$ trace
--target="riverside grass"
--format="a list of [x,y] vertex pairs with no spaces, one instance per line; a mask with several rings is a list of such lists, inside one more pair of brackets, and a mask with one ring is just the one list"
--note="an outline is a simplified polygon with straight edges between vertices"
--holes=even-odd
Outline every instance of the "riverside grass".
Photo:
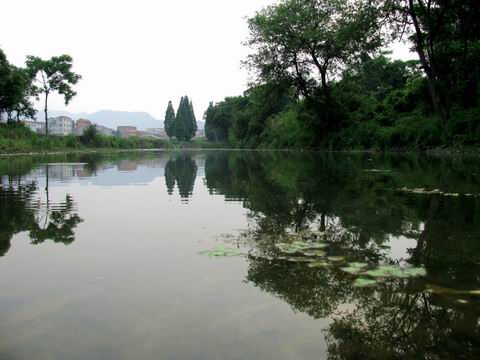
[[22,124],[13,123],[15,124],[0,124],[0,154],[42,153],[51,152],[71,152],[91,150],[110,150],[149,149],[201,149],[221,147],[221,144],[214,144],[207,142],[200,138],[189,142],[183,142],[175,140],[172,141],[164,139],[137,137],[121,138],[113,136],[106,136],[98,135],[88,140],[80,136],[69,135],[65,136],[60,136],[37,134],[32,132]]

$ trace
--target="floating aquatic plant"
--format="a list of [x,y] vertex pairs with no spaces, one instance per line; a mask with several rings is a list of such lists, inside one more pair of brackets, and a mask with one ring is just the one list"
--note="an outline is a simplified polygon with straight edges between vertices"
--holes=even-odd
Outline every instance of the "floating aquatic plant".
[[287,256],[286,261],[297,263],[302,263],[312,262],[313,260],[309,258],[303,257],[288,257]]
[[308,267],[312,268],[323,267],[328,267],[332,264],[326,261],[313,261],[308,264]]
[[313,257],[321,257],[325,256],[325,252],[321,250],[308,250],[304,251],[301,251],[301,255],[302,254],[306,256]]
[[349,266],[340,268],[342,271],[347,273],[355,275],[359,274],[364,271],[364,267],[365,268],[369,265],[365,263],[353,262],[352,263],[348,263]]
[[372,286],[378,283],[377,282],[377,281],[373,279],[363,277],[359,277],[354,281],[353,286],[358,287],[365,287]]
[[385,277],[404,278],[417,277],[426,275],[426,269],[419,267],[414,267],[402,268],[398,266],[392,265],[382,265],[374,269],[366,271],[365,274],[371,277]]
[[241,251],[237,249],[233,248],[228,248],[220,246],[218,246],[213,249],[201,251],[199,254],[204,255],[210,257],[221,257],[238,256],[242,255]]
[[314,243],[299,241],[295,241],[291,243],[278,243],[274,246],[282,252],[288,254],[293,254],[298,253],[309,250],[312,251],[316,249],[321,249],[327,246],[327,244],[321,243]]
[[341,256],[331,256],[327,257],[327,260],[334,262],[340,262],[345,261],[345,257]]

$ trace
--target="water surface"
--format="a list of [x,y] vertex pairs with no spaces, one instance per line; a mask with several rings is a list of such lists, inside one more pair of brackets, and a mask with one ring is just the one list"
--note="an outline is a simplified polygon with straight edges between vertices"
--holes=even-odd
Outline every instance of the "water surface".
[[[360,154],[332,154],[293,152],[273,152],[208,151],[168,153],[164,152],[0,158],[0,359],[268,359],[443,359],[480,357],[480,161],[476,158],[395,156]],[[425,269],[426,276],[376,278],[376,284],[366,287],[353,286],[359,275],[347,273],[341,269],[352,262],[366,263],[370,270],[382,265]],[[303,240],[327,245],[318,260],[330,262],[321,268],[280,253],[275,244]],[[240,250],[241,256],[211,258],[199,253],[216,247]]]

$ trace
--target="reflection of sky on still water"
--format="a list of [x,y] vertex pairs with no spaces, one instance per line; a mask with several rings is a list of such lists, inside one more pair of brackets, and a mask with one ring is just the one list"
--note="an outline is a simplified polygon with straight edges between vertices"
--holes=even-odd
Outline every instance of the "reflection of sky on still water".
[[[458,354],[473,357],[478,349],[479,298],[465,293],[480,286],[475,274],[480,259],[478,198],[432,196],[398,193],[400,186],[434,188],[448,185],[458,192],[479,193],[476,162],[456,160],[454,174],[443,171],[451,160],[374,157],[370,160],[363,155],[233,152],[155,153],[118,155],[38,158],[24,166],[22,158],[9,159],[17,164],[13,173],[0,158],[0,243],[3,256],[0,261],[0,355],[7,359],[156,359],[160,358],[205,359],[288,359],[353,358],[357,354],[379,358],[420,356],[435,359]],[[341,255],[353,261],[422,266],[429,272],[426,278],[384,280],[372,288],[354,288],[353,277],[340,272],[339,267],[311,268],[305,264],[277,260],[271,241],[284,232],[308,228],[327,233],[330,255]],[[207,258],[197,253],[219,246],[238,247],[249,256],[224,258]],[[391,169],[388,173],[362,171],[371,168]]]

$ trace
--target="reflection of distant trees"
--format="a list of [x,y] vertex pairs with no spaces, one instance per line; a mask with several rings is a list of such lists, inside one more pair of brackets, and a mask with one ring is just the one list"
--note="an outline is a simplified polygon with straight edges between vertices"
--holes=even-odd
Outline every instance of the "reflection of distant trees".
[[[396,190],[404,186],[411,188],[434,188],[446,186],[442,190],[450,192],[477,193],[480,180],[480,172],[476,163],[467,160],[463,162],[439,158],[426,159],[422,158],[360,154],[345,154],[278,152],[212,152],[207,155],[205,166],[206,185],[211,193],[223,194],[227,199],[241,200],[247,209],[253,226],[261,233],[281,233],[287,231],[297,231],[309,226],[314,226],[321,230],[329,230],[336,245],[349,255],[362,254],[363,259],[372,262],[380,260],[385,247],[392,238],[402,236],[417,239],[417,247],[411,250],[409,261],[417,265],[441,264],[445,266],[462,263],[473,267],[480,254],[480,218],[480,197],[473,197],[406,194]],[[389,169],[385,172],[377,171],[369,172],[364,169]],[[455,168],[454,173],[444,168]]]
[[30,231],[30,235],[33,244],[43,243],[45,240],[50,239],[57,243],[71,244],[75,239],[74,230],[79,223],[84,222],[75,211],[75,204],[71,196],[67,194],[64,202],[56,204],[54,210],[47,209],[44,220],[39,219],[39,221],[32,224]]
[[425,359],[476,359],[480,353],[480,323],[480,308],[473,306],[464,306],[453,303],[446,303],[444,299],[439,298],[434,295],[417,292],[411,292],[405,288],[400,288],[398,283],[392,283],[381,290],[377,296],[370,294],[361,294],[357,296],[354,310],[333,316],[333,321],[328,329],[327,338],[329,354],[329,359]]
[[317,319],[330,316],[339,304],[346,302],[352,296],[351,282],[344,278],[337,276],[338,275],[326,268],[318,269],[311,269],[305,264],[294,264],[284,261],[277,261],[259,257],[249,257],[249,267],[247,280],[255,285],[289,304],[294,310],[303,312]]
[[187,198],[192,195],[197,172],[197,166],[194,160],[190,154],[179,154],[169,160],[165,166],[165,178],[167,190],[169,195],[173,194],[173,191],[176,183],[180,196],[183,198]]
[[[374,263],[392,261],[386,248],[391,240],[401,236],[416,239],[416,245],[407,254],[406,262],[427,268],[430,281],[445,287],[479,289],[480,283],[480,197],[406,194],[396,190],[402,187],[435,189],[457,193],[479,193],[480,173],[477,162],[440,158],[423,158],[359,154],[270,153],[266,152],[238,153],[218,153],[208,153],[205,165],[206,183],[210,193],[222,194],[228,199],[241,200],[248,210],[252,226],[259,234],[297,231],[308,226],[327,231],[331,251],[352,259]],[[334,268],[311,269],[304,265],[252,256],[249,261],[247,280],[291,305],[293,309],[304,312],[314,317],[331,317],[333,321],[328,330],[329,358],[334,359],[412,359],[473,358],[480,353],[480,308],[472,304],[465,306],[451,298],[423,292],[415,280],[391,280],[373,289],[356,289]],[[351,303],[351,311],[339,315],[334,312],[341,303]],[[391,171],[362,171],[365,169],[387,169]]]
[[28,232],[33,244],[38,244],[43,242],[48,239],[66,244],[72,243],[75,238],[74,230],[79,223],[83,221],[76,212],[75,203],[72,197],[67,194],[64,201],[56,203],[50,203],[48,193],[48,186],[46,186],[47,198],[46,203],[40,200],[38,194],[38,182],[30,180],[25,180],[19,177],[9,177],[7,181],[3,181],[0,191],[0,256],[5,255],[9,249],[11,238],[16,234],[24,231]]
[[28,230],[35,221],[35,212],[27,205],[31,203],[34,194],[38,188],[36,182],[29,182],[22,185],[10,178],[8,182],[6,180],[0,187],[0,256],[6,255],[10,247],[10,241],[13,235],[22,231]]

